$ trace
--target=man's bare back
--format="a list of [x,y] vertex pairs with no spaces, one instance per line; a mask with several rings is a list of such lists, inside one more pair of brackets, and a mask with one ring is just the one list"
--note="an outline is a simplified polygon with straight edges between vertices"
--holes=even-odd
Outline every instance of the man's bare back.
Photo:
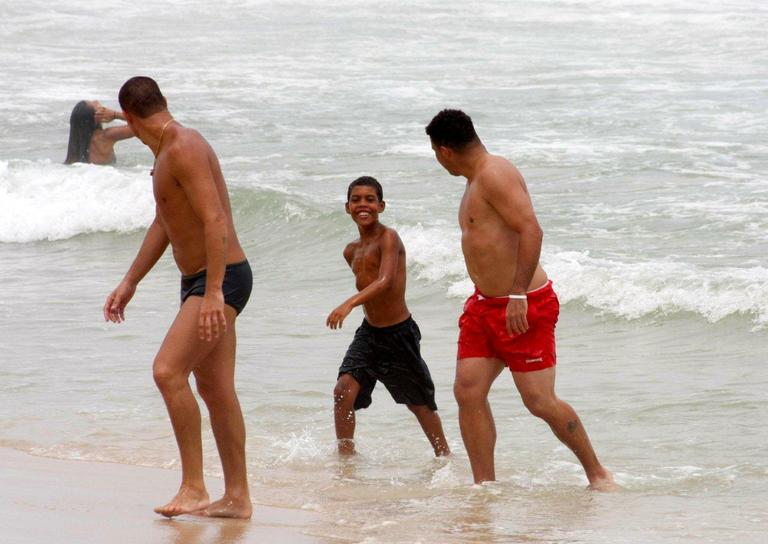
[[[470,277],[481,292],[487,296],[504,296],[515,292],[518,287],[515,283],[518,272],[518,246],[521,236],[511,225],[527,218],[510,216],[508,206],[498,206],[506,201],[520,202],[516,209],[526,212],[532,209],[526,185],[519,171],[508,161],[502,157],[488,154],[478,166],[476,177],[468,180],[459,210],[459,222],[462,233],[462,249]],[[524,288],[524,292],[535,289],[547,283],[547,276],[542,267],[537,263],[530,281]]]

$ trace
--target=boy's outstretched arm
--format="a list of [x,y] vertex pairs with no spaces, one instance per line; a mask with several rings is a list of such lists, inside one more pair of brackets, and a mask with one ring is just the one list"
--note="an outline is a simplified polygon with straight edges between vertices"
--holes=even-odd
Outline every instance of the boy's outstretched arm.
[[[374,299],[390,289],[397,273],[398,265],[400,240],[396,232],[388,228],[381,238],[381,260],[378,277],[366,287],[348,299],[330,313],[325,324],[332,329],[341,328],[344,320],[353,308]],[[351,265],[351,258],[347,258],[347,250],[345,250],[345,257]]]

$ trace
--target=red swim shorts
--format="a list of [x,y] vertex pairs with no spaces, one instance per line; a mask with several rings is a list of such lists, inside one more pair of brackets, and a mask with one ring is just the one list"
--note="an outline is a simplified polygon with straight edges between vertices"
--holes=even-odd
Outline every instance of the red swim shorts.
[[474,294],[468,298],[464,306],[464,310],[459,320],[458,360],[472,357],[497,358],[505,362],[511,371],[520,372],[534,371],[556,366],[555,329],[559,313],[559,301],[552,287],[552,282],[548,281],[543,287],[527,293],[528,303],[527,318],[529,330],[520,335],[510,335],[506,328],[506,310],[509,299],[505,297],[485,297],[476,289]]

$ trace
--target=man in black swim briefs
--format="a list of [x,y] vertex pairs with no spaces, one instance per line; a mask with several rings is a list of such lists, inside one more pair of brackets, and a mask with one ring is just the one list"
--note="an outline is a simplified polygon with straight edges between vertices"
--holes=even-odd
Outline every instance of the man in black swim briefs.
[[364,322],[358,329],[339,370],[338,379],[334,392],[334,414],[339,453],[354,454],[355,410],[371,405],[371,394],[377,381],[381,381],[397,403],[406,405],[413,412],[438,456],[450,454],[434,399],[434,386],[428,369],[420,354],[420,332],[407,307],[405,300],[406,273],[405,260],[405,249],[396,231],[381,224],[377,217],[385,208],[381,185],[373,177],[363,176],[350,183],[345,207],[358,227],[360,238],[348,244],[343,253],[356,278],[356,285],[359,291],[331,312],[326,323],[332,329],[340,328],[344,320],[354,307],[363,305],[365,314]]
[[[184,127],[174,120],[156,83],[148,77],[133,77],[120,89],[119,100],[127,122],[135,135],[153,151],[155,162],[152,175],[156,214],[134,261],[118,286],[108,297],[103,308],[105,319],[117,323],[124,321],[124,312],[140,281],[156,263],[170,244],[178,267],[182,273],[181,307],[156,356],[153,366],[154,379],[164,399],[170,417],[181,458],[182,480],[178,493],[170,502],[155,509],[157,513],[170,517],[185,514],[248,519],[252,512],[245,461],[245,426],[234,383],[236,337],[235,322],[248,300],[252,285],[251,271],[235,232],[227,189],[215,152],[198,132]],[[225,484],[224,497],[211,503],[204,483],[200,409],[189,385],[189,374],[194,374],[198,391],[206,404],[223,469]]]
[[[248,260],[226,265],[222,288],[225,304],[234,308],[238,315],[242,312],[250,296],[252,288],[252,272]],[[189,296],[205,296],[207,271],[203,270],[190,275],[183,275],[181,279],[181,299],[182,305]]]

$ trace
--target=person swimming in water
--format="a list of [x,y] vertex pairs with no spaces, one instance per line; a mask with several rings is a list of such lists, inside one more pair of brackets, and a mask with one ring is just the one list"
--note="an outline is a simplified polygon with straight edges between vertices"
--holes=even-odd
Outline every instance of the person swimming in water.
[[79,101],[73,109],[70,118],[70,131],[67,154],[64,164],[70,164],[78,162],[102,165],[115,164],[114,144],[118,141],[134,137],[133,131],[127,125],[103,128],[101,122],[110,122],[116,119],[126,120],[122,113],[107,108],[95,101]]

